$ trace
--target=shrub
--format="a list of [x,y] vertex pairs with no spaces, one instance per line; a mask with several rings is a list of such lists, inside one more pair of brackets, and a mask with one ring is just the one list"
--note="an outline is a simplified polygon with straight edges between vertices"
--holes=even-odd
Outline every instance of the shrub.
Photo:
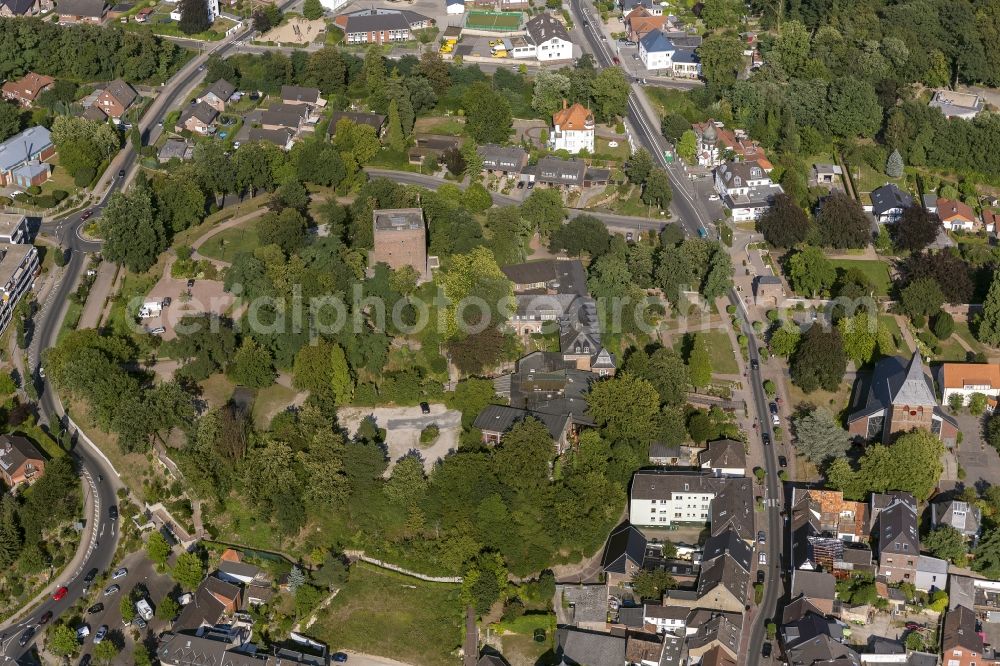
[[934,318],[932,329],[935,336],[940,340],[944,340],[950,337],[954,330],[954,319],[949,313],[941,311]]
[[55,206],[57,202],[51,195],[42,195],[35,198],[34,202],[36,206],[47,209]]
[[74,175],[74,184],[79,187],[88,187],[93,180],[96,174],[95,170],[91,168],[84,168],[77,171]]
[[770,379],[766,379],[763,383],[763,388],[768,397],[771,398],[775,396],[776,392],[776,386],[774,382]]
[[42,191],[41,187],[36,185],[32,185],[27,188],[28,194],[35,196],[39,195]]
[[421,445],[428,445],[434,443],[437,439],[440,433],[439,427],[435,424],[431,424],[422,429],[419,440]]
[[68,197],[68,192],[61,190],[56,189],[52,191],[51,195],[56,202],[60,202],[64,200]]

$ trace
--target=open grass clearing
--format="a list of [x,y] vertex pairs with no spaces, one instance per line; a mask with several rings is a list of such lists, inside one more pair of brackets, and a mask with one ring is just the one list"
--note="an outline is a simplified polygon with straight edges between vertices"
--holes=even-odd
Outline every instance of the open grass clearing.
[[843,270],[854,269],[863,273],[874,286],[876,297],[883,297],[887,296],[891,285],[888,266],[885,262],[876,260],[832,259],[831,262],[835,268]]
[[310,633],[327,643],[332,651],[347,649],[384,656],[423,666],[453,666],[456,662],[454,652],[462,642],[463,616],[459,585],[425,582],[358,562],[351,567],[349,579],[326,609],[319,612],[317,620]]
[[256,227],[256,219],[224,230],[210,237],[199,247],[198,252],[206,257],[232,263],[238,254],[251,251],[259,245],[259,239]]
[[257,391],[253,407],[253,417],[256,428],[266,430],[273,415],[290,404],[298,393],[293,389],[276,383]]

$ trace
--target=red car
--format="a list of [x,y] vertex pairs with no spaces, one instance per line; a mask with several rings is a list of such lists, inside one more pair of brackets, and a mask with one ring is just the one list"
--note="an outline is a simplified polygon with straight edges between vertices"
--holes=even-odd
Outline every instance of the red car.
[[53,595],[53,600],[57,601],[61,600],[67,595],[68,589],[64,586],[62,586],[56,590],[56,591]]
[[620,63],[620,61],[618,57],[616,56],[612,58],[613,62],[615,65],[619,65]]
[[81,220],[85,220],[89,219],[92,215],[93,214],[93,210],[87,210],[82,214],[81,219]]
[[905,629],[912,631],[916,631],[924,628],[923,626],[913,621],[905,623]]

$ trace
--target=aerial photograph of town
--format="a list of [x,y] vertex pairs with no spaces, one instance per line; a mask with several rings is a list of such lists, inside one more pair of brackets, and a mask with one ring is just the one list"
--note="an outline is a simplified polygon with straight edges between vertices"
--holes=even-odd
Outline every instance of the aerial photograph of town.
[[0,0],[0,666],[1000,666],[1000,0]]

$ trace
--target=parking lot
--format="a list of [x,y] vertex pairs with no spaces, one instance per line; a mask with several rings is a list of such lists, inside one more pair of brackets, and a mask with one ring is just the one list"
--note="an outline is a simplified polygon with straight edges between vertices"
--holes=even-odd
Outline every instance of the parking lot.
[[166,297],[171,299],[170,305],[162,309],[158,315],[141,320],[139,326],[148,331],[153,331],[163,327],[162,338],[167,341],[176,337],[176,327],[182,317],[209,313],[220,315],[227,313],[235,300],[231,293],[225,292],[223,282],[216,280],[195,280],[190,289],[191,297],[188,296],[188,280],[170,277],[169,267],[147,296],[145,302],[163,302]]
[[[413,450],[418,451],[423,459],[425,471],[429,472],[436,461],[442,458],[458,446],[458,438],[461,428],[461,413],[456,410],[449,410],[442,404],[430,404],[430,414],[423,414],[419,406],[409,407],[345,408],[338,411],[339,422],[353,435],[365,417],[373,416],[378,427],[386,429],[386,442],[390,462],[387,475],[397,460]],[[437,425],[440,431],[436,440],[428,446],[420,446],[420,432],[426,427],[433,424]]]
[[[153,562],[140,551],[126,556],[119,565],[128,569],[128,573],[123,579],[111,581],[110,571],[102,587],[95,584],[88,600],[88,607],[101,602],[104,607],[102,611],[84,617],[81,623],[88,626],[91,633],[84,641],[80,653],[87,654],[92,651],[94,634],[101,625],[108,625],[108,639],[120,647],[120,653],[115,663],[132,663],[131,657],[136,641],[142,641],[148,646],[155,645],[158,635],[168,628],[168,622],[154,617],[143,630],[122,624],[121,607],[122,595],[128,595],[135,586],[145,591],[145,597],[153,608],[169,593],[173,592],[176,585],[170,577],[156,572]],[[122,590],[105,598],[102,590],[113,584],[118,584]]]

